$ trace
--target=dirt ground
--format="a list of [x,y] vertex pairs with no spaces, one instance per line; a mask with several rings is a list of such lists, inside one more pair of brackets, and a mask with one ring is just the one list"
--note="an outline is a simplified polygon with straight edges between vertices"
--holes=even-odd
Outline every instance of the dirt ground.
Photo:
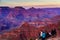
[[60,37],[55,37],[57,38],[50,38],[46,40],[60,40]]

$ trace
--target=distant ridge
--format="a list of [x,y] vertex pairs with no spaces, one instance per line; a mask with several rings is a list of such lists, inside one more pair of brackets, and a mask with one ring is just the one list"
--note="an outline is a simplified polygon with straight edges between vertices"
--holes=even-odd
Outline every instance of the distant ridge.
[[[31,7],[29,9],[26,9],[24,7],[21,7],[21,6],[16,6],[17,7],[11,8],[7,6],[4,6],[4,7],[1,6],[0,8],[0,19],[2,19],[0,21],[3,20],[3,19],[6,20],[7,23],[11,24],[9,25],[9,29],[8,29],[9,30],[10,28],[18,27],[19,25],[21,25],[22,22],[40,22],[41,21],[44,21],[40,23],[45,24],[45,22],[50,21],[50,23],[52,23],[51,21],[52,21],[52,19],[51,18],[53,18],[53,17],[60,15],[60,8],[35,8],[35,7]],[[7,25],[7,24],[4,24],[4,22],[2,22],[3,25]],[[6,28],[6,26],[3,26],[4,29],[3,30]],[[54,20],[53,20],[54,21]],[[1,23],[1,22],[0,22]],[[2,26],[1,26],[2,27]]]
[[45,6],[47,7],[39,6],[17,6],[13,7],[7,6],[0,6],[0,8],[6,7],[7,9],[7,7],[12,8],[20,8],[21,7],[26,8],[30,9],[28,8],[34,8],[32,7],[37,8],[60,8],[60,7],[57,7],[53,6],[55,7],[51,7]]

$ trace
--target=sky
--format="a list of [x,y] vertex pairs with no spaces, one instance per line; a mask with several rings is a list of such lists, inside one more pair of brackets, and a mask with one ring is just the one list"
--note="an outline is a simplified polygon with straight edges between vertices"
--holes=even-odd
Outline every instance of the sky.
[[44,6],[60,6],[60,0],[0,0],[0,6],[41,6],[39,5]]

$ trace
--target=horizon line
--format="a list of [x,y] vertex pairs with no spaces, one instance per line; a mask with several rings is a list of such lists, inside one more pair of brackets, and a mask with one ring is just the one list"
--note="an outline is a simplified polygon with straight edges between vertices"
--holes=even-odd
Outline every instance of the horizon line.
[[36,5],[24,6],[17,5],[13,6],[9,5],[0,5],[0,7],[2,7],[6,6],[11,8],[18,7],[30,8],[32,7],[37,8],[60,8],[60,5]]

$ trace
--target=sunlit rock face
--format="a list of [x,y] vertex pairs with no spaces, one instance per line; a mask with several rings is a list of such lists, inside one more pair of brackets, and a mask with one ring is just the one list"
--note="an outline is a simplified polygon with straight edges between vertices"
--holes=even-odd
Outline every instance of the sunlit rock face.
[[60,8],[43,8],[39,9],[41,8],[37,8],[31,7],[33,8],[26,9],[22,7],[8,8],[10,7],[0,7],[0,31],[8,30],[13,29],[19,27],[24,23],[22,22],[29,22],[27,23],[33,22],[31,23],[35,22],[33,23],[38,22],[40,23],[33,24],[31,25],[35,25],[37,27],[43,26],[47,24],[45,23],[49,24],[54,23],[53,21],[55,20],[51,19],[56,16],[60,15]]

